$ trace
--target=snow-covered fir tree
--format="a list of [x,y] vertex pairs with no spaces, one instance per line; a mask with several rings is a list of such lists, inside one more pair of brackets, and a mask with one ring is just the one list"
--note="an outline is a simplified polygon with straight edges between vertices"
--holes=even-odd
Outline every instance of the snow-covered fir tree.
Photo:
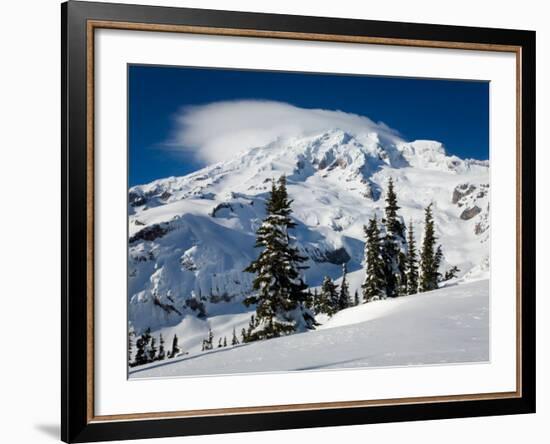
[[143,334],[137,339],[136,344],[137,352],[136,350],[135,365],[142,365],[146,363],[150,362],[150,354],[151,346],[150,348],[151,336],[151,331],[148,327]]
[[208,337],[205,339],[203,339],[202,346],[202,351],[210,350],[214,349],[213,348],[214,335],[211,328],[209,328]]
[[391,176],[388,182],[388,189],[386,197],[385,216],[382,221],[385,227],[385,233],[383,238],[382,251],[382,255],[384,262],[384,270],[386,285],[385,284],[387,297],[395,297],[404,293],[406,284],[405,267],[405,254],[406,248],[405,227],[398,213],[399,207],[397,201],[397,196]]
[[209,330],[207,342],[208,349],[213,349],[214,336],[213,332],[211,328],[209,328]]
[[369,220],[368,225],[364,227],[366,237],[365,250],[365,268],[366,274],[365,279],[362,285],[363,300],[365,303],[387,297],[386,296],[385,265],[382,255],[382,243],[380,237],[380,233],[376,216]]
[[128,355],[127,360],[128,358],[128,363],[131,364],[132,362],[134,346],[135,331],[132,325],[129,325],[128,332]]
[[235,328],[233,328],[232,337],[231,345],[234,346],[239,344],[239,341],[237,337]]
[[456,265],[455,265],[446,271],[443,280],[445,281],[456,278],[460,270]]
[[339,295],[338,288],[329,276],[325,276],[322,284],[320,293],[319,293],[317,305],[316,304],[317,313],[322,313],[327,315],[332,316],[338,311],[339,303]]
[[432,204],[429,204],[425,209],[425,217],[424,234],[422,243],[422,247],[420,259],[420,275],[419,290],[423,292],[433,290],[438,288],[438,269],[441,256],[437,257],[436,241],[434,220],[432,210]]
[[273,180],[271,192],[266,204],[266,217],[256,233],[256,248],[263,248],[257,259],[252,262],[245,270],[256,275],[253,284],[254,294],[244,300],[245,306],[255,305],[258,324],[248,335],[248,341],[266,339],[314,328],[315,323],[313,315],[304,305],[307,298],[307,287],[301,276],[302,265],[306,260],[292,244],[292,240],[289,231],[296,226],[291,217],[291,201],[288,196],[285,175],[279,178],[277,185]]
[[439,271],[439,269],[443,260],[443,255],[442,246],[438,244],[434,258],[436,274],[436,278],[437,282],[441,282],[443,277]]
[[179,354],[181,350],[178,344],[178,338],[176,334],[174,334],[171,351],[170,350],[169,356],[170,358],[174,358],[175,357]]
[[319,295],[316,287],[313,292],[312,303],[312,308],[315,314],[319,313],[318,306]]
[[241,331],[241,338],[243,343],[249,342],[247,340],[247,334],[245,328],[242,328]]
[[352,305],[351,302],[349,290],[349,286],[347,280],[347,267],[345,263],[342,266],[342,281],[340,285],[338,303],[338,310],[342,310]]
[[157,358],[157,352],[156,341],[155,337],[152,337],[150,342],[149,353],[149,361],[151,362],[156,360]]
[[406,268],[406,293],[410,295],[418,292],[418,281],[419,277],[418,270],[418,260],[416,248],[416,243],[414,235],[414,229],[412,219],[410,220],[407,236],[407,245]]
[[313,294],[309,288],[306,292],[306,299],[304,303],[304,306],[309,310],[314,313],[314,306],[315,302],[314,293]]
[[157,358],[159,360],[164,360],[166,356],[165,352],[164,343],[164,339],[161,332],[159,339],[159,346]]

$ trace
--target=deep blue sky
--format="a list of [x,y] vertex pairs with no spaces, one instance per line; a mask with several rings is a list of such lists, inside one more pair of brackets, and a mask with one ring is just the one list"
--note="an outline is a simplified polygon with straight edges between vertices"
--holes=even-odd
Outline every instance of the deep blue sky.
[[448,152],[466,158],[489,159],[489,83],[483,82],[416,79],[339,75],[193,68],[129,65],[129,186],[149,182],[162,177],[184,175],[203,166],[190,156],[176,156],[161,147],[168,140],[174,128],[174,117],[183,106],[205,104],[220,100],[257,99],[281,101],[303,108],[321,108],[365,115],[376,122],[382,121],[399,132],[406,140],[431,139],[443,142]]

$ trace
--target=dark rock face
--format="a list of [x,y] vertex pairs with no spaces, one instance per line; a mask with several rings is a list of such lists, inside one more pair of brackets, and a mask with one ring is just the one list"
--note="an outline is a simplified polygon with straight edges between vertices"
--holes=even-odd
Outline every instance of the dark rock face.
[[344,247],[331,251],[326,252],[325,255],[327,259],[327,262],[338,265],[340,265],[344,263],[347,263],[351,258],[345,249]]
[[162,303],[156,296],[153,301],[154,305],[159,307],[162,309],[167,313],[172,313],[170,312],[176,313],[181,316],[183,314],[178,310],[173,306],[174,305]]
[[203,302],[200,301],[195,298],[189,298],[185,300],[185,305],[190,309],[194,311],[198,312],[198,317],[201,318],[205,318],[206,316],[206,310]]
[[227,293],[224,293],[220,295],[212,294],[209,297],[209,302],[214,303],[227,302],[231,302],[233,298],[233,297],[228,295]]
[[182,257],[180,260],[181,265],[187,270],[193,272],[198,270],[198,268],[191,258],[186,257]]
[[134,207],[145,205],[147,201],[145,197],[140,194],[134,192],[130,192],[128,197],[129,199],[129,204]]
[[476,186],[471,184],[461,184],[456,187],[453,192],[452,201],[453,204],[458,204],[459,200],[468,195],[472,193],[476,190]]
[[365,183],[365,189],[363,193],[364,197],[370,200],[375,201],[379,200],[381,196],[381,191],[380,187],[373,182],[369,181],[366,181],[362,180],[362,183]]
[[152,241],[161,237],[168,233],[170,230],[166,224],[156,224],[145,228],[141,230],[129,238],[129,243],[135,242],[139,240]]
[[322,251],[318,251],[314,254],[309,256],[316,262],[320,263],[324,263],[328,262],[337,265],[341,265],[348,262],[351,258],[350,256],[344,247],[342,247],[335,250]]
[[210,213],[210,216],[215,218],[216,217],[224,217],[225,213],[223,211],[224,209],[228,210],[232,213],[234,211],[232,205],[229,203],[221,203],[217,205],[216,205]]
[[468,220],[474,217],[480,213],[481,213],[481,209],[477,206],[473,206],[475,207],[465,209],[461,214],[460,217],[463,220]]

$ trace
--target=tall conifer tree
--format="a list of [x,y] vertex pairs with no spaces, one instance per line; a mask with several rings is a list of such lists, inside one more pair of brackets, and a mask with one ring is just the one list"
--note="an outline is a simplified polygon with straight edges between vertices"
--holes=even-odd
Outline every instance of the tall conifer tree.
[[272,183],[271,193],[266,205],[267,216],[257,231],[256,247],[263,248],[257,259],[244,270],[256,274],[253,284],[255,294],[245,299],[245,306],[256,304],[256,316],[259,324],[248,335],[248,341],[270,338],[314,328],[315,323],[313,315],[305,306],[307,298],[307,286],[302,279],[300,271],[305,268],[302,264],[306,261],[306,257],[301,256],[297,248],[293,246],[289,231],[296,226],[291,217],[291,201],[288,196],[286,184],[286,178],[283,174],[279,179],[278,184]]
[[388,297],[395,297],[403,293],[406,279],[405,272],[405,252],[406,248],[405,231],[405,227],[398,214],[399,207],[397,201],[397,195],[394,188],[393,180],[390,176],[388,183],[388,189],[386,197],[385,217],[383,220],[385,227],[385,233],[383,243],[382,255],[384,262],[384,271],[386,283],[386,292]]
[[146,363],[150,362],[151,352],[151,331],[148,327],[143,334],[137,339],[136,344],[137,350],[135,360],[135,365],[142,365]]
[[365,262],[366,274],[364,282],[362,286],[363,296],[363,301],[368,302],[386,297],[384,262],[382,256],[382,250],[379,227],[375,215],[364,228],[366,237],[365,252]]
[[160,360],[164,360],[166,356],[164,346],[164,339],[162,335],[163,334],[160,334],[159,339],[159,347],[157,359]]
[[323,313],[332,316],[338,311],[339,301],[340,299],[338,289],[337,287],[329,276],[325,276],[321,288],[318,298],[318,302],[316,306],[317,309],[317,313]]
[[434,263],[436,279],[436,283],[438,283],[442,280],[442,276],[439,270],[441,264],[443,259],[443,255],[442,246],[438,244],[434,258]]
[[156,341],[155,337],[152,337],[151,339],[149,351],[149,361],[151,362],[157,359],[157,352]]
[[132,359],[134,343],[135,332],[133,327],[129,324],[128,333],[128,362],[129,366],[132,362]]
[[425,208],[425,220],[424,235],[422,245],[420,267],[420,277],[419,290],[423,292],[433,290],[438,287],[438,270],[441,252],[440,248],[439,259],[435,245],[436,243],[435,228],[432,210],[432,203]]
[[171,351],[170,350],[169,356],[170,358],[174,358],[175,357],[179,354],[181,350],[179,346],[178,345],[178,338],[176,334],[174,334]]
[[232,336],[232,340],[231,345],[234,346],[239,344],[239,341],[236,334],[235,328],[233,328]]
[[347,280],[347,267],[345,263],[342,266],[342,281],[340,286],[338,304],[338,310],[342,310],[349,307],[351,305],[351,301],[349,291],[349,286]]
[[418,280],[419,276],[418,271],[418,261],[416,247],[416,242],[414,236],[414,232],[412,218],[409,224],[407,244],[406,269],[406,286],[407,294],[414,294],[418,292]]

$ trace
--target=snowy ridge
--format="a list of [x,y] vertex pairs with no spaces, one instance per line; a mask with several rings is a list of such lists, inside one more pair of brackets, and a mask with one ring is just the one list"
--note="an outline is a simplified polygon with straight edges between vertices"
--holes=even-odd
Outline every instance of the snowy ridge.
[[313,136],[282,138],[270,144],[243,152],[230,161],[215,164],[183,177],[172,177],[133,187],[129,191],[129,319],[138,334],[148,327],[154,329],[186,326],[200,326],[199,344],[210,325],[215,331],[226,315],[248,321],[250,314],[240,301],[250,292],[253,276],[242,271],[258,253],[254,246],[255,232],[265,215],[264,206],[271,179],[286,173],[289,194],[293,201],[293,216],[298,225],[294,231],[297,245],[309,259],[305,277],[310,286],[319,286],[324,275],[340,278],[342,262],[346,262],[351,273],[362,273],[364,238],[362,226],[374,214],[382,216],[384,193],[389,176],[393,178],[403,218],[414,222],[419,242],[424,207],[433,202],[437,234],[446,254],[442,269],[457,264],[464,280],[484,277],[488,269],[489,237],[489,169],[487,161],[467,160],[447,155],[440,142],[426,141],[406,142],[386,134],[382,137],[373,132],[351,134],[338,129],[332,129]]

